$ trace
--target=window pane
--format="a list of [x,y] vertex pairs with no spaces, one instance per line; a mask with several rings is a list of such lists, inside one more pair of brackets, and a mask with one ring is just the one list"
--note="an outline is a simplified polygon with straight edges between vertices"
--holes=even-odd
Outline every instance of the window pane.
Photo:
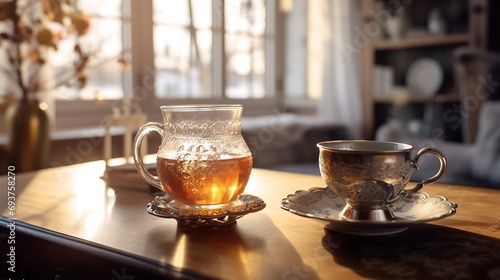
[[203,0],[192,0],[193,22],[195,28],[200,29],[207,29],[211,28],[212,24],[212,5],[211,1]]
[[239,33],[237,32],[250,33],[256,35],[262,35],[265,33],[266,13],[265,0],[243,0],[238,3],[235,1],[229,1],[226,5],[225,13],[226,17],[226,32],[231,33]]
[[265,96],[265,61],[264,40],[261,38],[253,38],[249,36],[241,35],[226,35],[228,45],[226,49],[228,55],[227,72],[227,96],[231,98],[260,98]]
[[[124,55],[122,45],[122,25],[121,0],[87,0],[78,2],[78,7],[82,12],[90,17],[91,27],[89,33],[79,37],[69,36],[59,43],[58,50],[51,57],[51,62],[54,67],[53,74],[56,88],[54,94],[57,99],[119,99],[123,97],[123,76],[124,72],[123,65],[119,63],[120,58]],[[83,88],[78,87],[76,82],[76,66],[79,62],[79,57],[75,49],[75,45],[79,46],[83,54],[89,57],[88,61],[84,68],[86,76],[86,81]]]
[[[154,44],[156,75],[155,93],[158,98],[209,98],[213,96],[212,89],[212,32],[210,28],[212,24],[212,16],[211,1],[201,0],[197,1],[193,0],[191,7],[189,1],[155,1],[154,19],[161,19],[155,22],[154,31]],[[175,16],[175,20],[163,20],[170,14],[172,9],[178,9],[179,13]],[[192,19],[194,28],[189,28]],[[188,11],[192,8],[192,14]]]
[[121,17],[122,13],[121,14],[122,0],[82,0],[78,2],[78,8],[83,11],[84,11],[88,14],[90,14],[95,17],[100,17],[117,18]]
[[185,98],[190,97],[194,98],[207,97],[211,97],[211,56],[212,44],[210,31],[200,31],[196,32],[196,42],[191,40],[191,36],[188,30],[173,27],[163,26],[157,26],[154,31],[155,45],[155,65],[157,74],[156,81],[156,96],[162,98]]
[[[307,30],[308,26],[307,22],[308,2],[307,0],[293,0],[293,9],[288,12],[285,22],[285,44],[286,48],[285,57],[284,86],[284,93],[286,98],[308,99],[307,80],[308,75],[307,71],[312,69],[307,67],[307,61],[308,39],[308,35]],[[310,55],[314,56],[314,52]]]
[[175,69],[180,72],[185,73],[188,71],[190,62],[189,63],[190,51],[190,36],[189,31],[183,28],[180,28],[168,26],[156,26],[154,30],[154,41],[155,65],[158,70],[165,68],[170,69]]
[[189,26],[189,9],[188,0],[154,0],[153,3],[154,14],[153,15],[153,21],[157,24],[165,24],[181,26]]
[[87,85],[82,93],[93,99],[92,92],[101,94],[102,98],[109,99],[117,99],[123,97],[122,82],[122,67],[117,61],[122,52],[121,36],[121,21],[112,19],[94,19],[95,30],[84,42],[94,50],[99,50],[96,54],[94,59],[89,63],[88,70],[88,80]]
[[266,61],[266,40],[270,39],[266,33],[266,6],[265,0],[245,0],[240,2],[239,6],[226,7],[226,24],[225,28],[226,36],[226,48],[227,60],[226,69],[227,73],[226,86],[226,96],[232,98],[261,98],[266,96],[266,63],[271,63]]
[[121,43],[122,34],[121,30],[122,24],[120,19],[104,18],[94,18],[92,22],[93,27],[88,34],[79,40],[83,43],[82,47],[87,47],[89,52],[93,51],[97,59],[112,58],[118,57],[122,51],[122,41]]

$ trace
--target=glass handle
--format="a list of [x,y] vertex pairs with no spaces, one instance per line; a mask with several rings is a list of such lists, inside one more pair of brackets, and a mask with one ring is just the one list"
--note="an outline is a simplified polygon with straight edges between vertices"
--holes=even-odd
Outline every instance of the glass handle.
[[144,163],[142,159],[142,155],[140,153],[140,147],[143,139],[149,132],[154,131],[160,134],[162,142],[164,137],[164,130],[163,126],[159,123],[153,122],[149,122],[140,128],[137,134],[134,139],[134,152],[133,156],[136,167],[139,173],[143,178],[147,182],[151,185],[163,191],[160,181],[158,177],[151,174],[146,168]]

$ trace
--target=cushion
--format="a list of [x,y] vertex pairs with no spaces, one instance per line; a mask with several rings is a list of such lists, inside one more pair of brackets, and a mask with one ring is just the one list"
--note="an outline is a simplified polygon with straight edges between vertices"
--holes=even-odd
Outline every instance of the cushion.
[[315,117],[309,116],[302,116],[291,114],[277,114],[255,117],[244,117],[242,121],[242,134],[252,153],[253,157],[253,166],[260,168],[268,168],[277,165],[317,161],[318,157],[318,149],[316,146],[317,142],[328,140],[343,139],[348,138],[347,130],[345,126],[327,121],[320,120]]
[[500,185],[500,102],[487,101],[482,104],[479,118],[478,129],[478,133],[475,144],[475,151],[472,158],[471,170],[473,175],[479,178],[487,180]]
[[[395,122],[382,125],[377,131],[376,140],[402,142],[414,146],[413,157],[419,149],[426,147],[433,147],[437,148],[443,152],[447,159],[447,169],[443,176],[439,181],[443,183],[464,184],[468,182],[467,178],[471,175],[470,159],[472,156],[475,148],[471,145],[461,143],[447,142],[437,139],[428,138],[417,135],[410,132],[403,126],[399,123]],[[419,162],[419,170],[413,170],[411,179],[415,181],[420,181],[424,179],[429,178],[437,172],[440,164],[438,159],[433,155],[424,155]]]

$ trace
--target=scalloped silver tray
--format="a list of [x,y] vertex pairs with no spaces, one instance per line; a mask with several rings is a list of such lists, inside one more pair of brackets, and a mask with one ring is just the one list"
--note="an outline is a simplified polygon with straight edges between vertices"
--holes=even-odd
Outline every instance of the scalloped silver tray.
[[290,212],[301,216],[329,221],[330,223],[324,227],[331,230],[349,234],[362,235],[385,235],[398,233],[403,231],[413,224],[427,222],[442,219],[450,216],[456,213],[457,204],[442,196],[432,195],[425,192],[418,192],[392,204],[389,208],[397,219],[390,221],[352,221],[342,220],[339,215],[346,204],[344,200],[327,187],[323,188],[312,188],[308,190],[299,190],[283,199],[281,203],[281,208]]
[[236,201],[226,204],[210,206],[185,206],[176,202],[168,196],[156,196],[152,202],[147,205],[147,212],[152,215],[163,218],[172,218],[177,220],[179,226],[200,227],[224,227],[235,223],[236,220],[247,214],[260,211],[265,208],[266,204],[262,199],[256,196],[248,194],[242,194]]

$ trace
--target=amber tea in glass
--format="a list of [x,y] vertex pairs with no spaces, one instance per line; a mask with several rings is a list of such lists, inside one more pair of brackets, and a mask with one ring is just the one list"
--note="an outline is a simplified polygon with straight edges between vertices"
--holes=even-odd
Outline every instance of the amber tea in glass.
[[[241,134],[241,105],[194,105],[192,106],[161,106],[165,124],[153,123],[148,123],[140,129],[134,141],[134,159],[139,172],[147,182],[163,191],[178,203],[188,206],[200,206],[219,205],[235,201],[243,192],[249,179],[252,168],[252,157],[250,151]],[[157,131],[163,138],[157,154],[157,170],[158,176],[154,176],[146,170],[139,154],[140,143],[145,135],[151,131]]]
[[208,160],[180,160],[157,157],[157,170],[162,186],[167,193],[175,193],[175,201],[188,205],[199,205],[218,204],[222,202],[230,202],[235,201],[244,190],[252,169],[252,158],[249,156],[245,157],[217,160],[212,161]]

